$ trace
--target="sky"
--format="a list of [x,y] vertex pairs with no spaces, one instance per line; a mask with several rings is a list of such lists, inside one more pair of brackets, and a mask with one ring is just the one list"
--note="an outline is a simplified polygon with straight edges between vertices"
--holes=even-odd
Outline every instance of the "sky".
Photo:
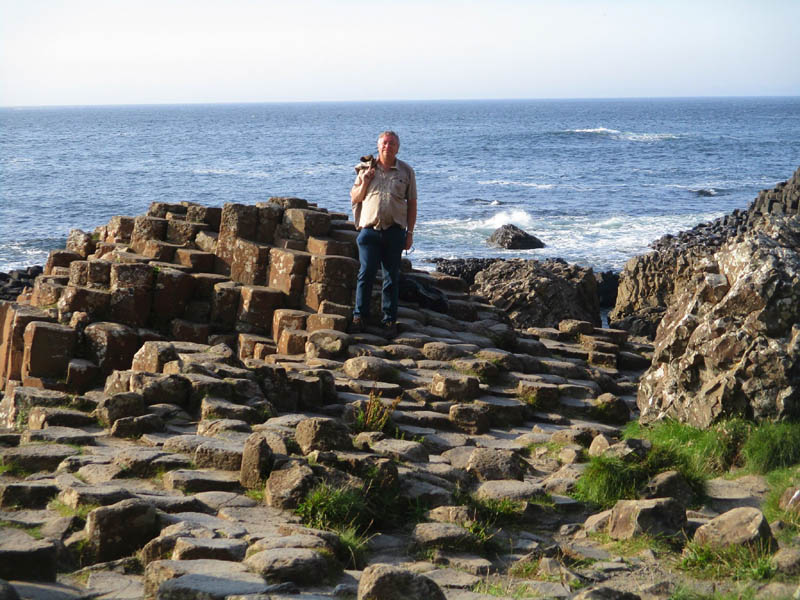
[[214,0],[0,0],[0,106],[306,101],[340,101],[523,98],[584,98],[800,95],[800,0]]

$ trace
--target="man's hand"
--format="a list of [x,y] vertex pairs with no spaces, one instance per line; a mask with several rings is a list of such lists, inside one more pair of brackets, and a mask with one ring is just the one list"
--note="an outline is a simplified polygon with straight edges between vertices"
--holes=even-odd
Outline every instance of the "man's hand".
[[409,250],[413,244],[413,232],[409,231],[408,231],[406,235],[406,239],[405,243],[404,250]]
[[370,168],[364,172],[364,183],[367,184],[372,180],[375,174],[375,167]]

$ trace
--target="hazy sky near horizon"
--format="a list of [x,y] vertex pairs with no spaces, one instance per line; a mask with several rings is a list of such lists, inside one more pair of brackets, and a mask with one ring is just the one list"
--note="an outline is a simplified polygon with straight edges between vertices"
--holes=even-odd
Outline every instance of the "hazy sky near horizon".
[[576,98],[701,96],[800,95],[800,0],[305,0],[0,0],[0,106],[166,103],[511,98]]

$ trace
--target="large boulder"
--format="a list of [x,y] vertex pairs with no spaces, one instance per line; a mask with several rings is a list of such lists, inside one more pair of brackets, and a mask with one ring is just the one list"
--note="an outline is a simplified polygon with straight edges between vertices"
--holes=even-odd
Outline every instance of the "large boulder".
[[736,415],[757,419],[780,419],[800,416],[800,258],[800,217],[778,218],[772,217],[757,231],[747,234],[743,240],[724,245],[714,257],[696,266],[691,285],[671,303],[658,329],[652,365],[641,379],[637,402],[644,422],[671,417],[703,429],[720,418]]
[[745,545],[764,548],[772,552],[778,550],[778,544],[764,515],[759,509],[752,507],[738,507],[719,515],[695,531],[694,541],[702,545],[706,545],[716,548]]
[[516,328],[539,327],[556,327],[563,319],[575,319],[589,322],[597,326],[601,324],[597,291],[597,282],[592,270],[565,262],[559,259],[551,259],[544,261],[514,259],[506,261],[498,261],[477,273],[471,291],[485,297],[493,304],[507,313]]
[[536,249],[545,247],[545,244],[539,239],[512,224],[506,224],[495,230],[487,240],[489,245],[497,246],[507,249]]

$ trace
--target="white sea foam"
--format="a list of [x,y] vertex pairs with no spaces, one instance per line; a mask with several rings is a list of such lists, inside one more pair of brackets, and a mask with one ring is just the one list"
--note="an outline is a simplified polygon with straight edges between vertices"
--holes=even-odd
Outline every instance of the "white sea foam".
[[567,130],[568,133],[589,133],[612,134],[617,134],[621,133],[619,130],[606,128],[604,127],[598,127],[600,128],[595,128],[575,129]]
[[[586,216],[534,216],[521,209],[500,211],[485,220],[445,219],[418,224],[416,260],[436,256],[463,256],[462,248],[470,248],[470,256],[495,256],[545,259],[559,257],[571,262],[593,267],[597,270],[620,269],[630,257],[648,252],[650,243],[666,233],[674,233],[691,228],[700,222],[718,217],[721,213],[708,213],[658,216],[650,215],[635,216],[627,215],[615,215],[601,220]],[[514,224],[541,239],[546,244],[545,248],[533,250],[504,250],[488,246],[485,241],[491,231],[507,223]]]
[[570,129],[565,132],[569,133],[594,134],[606,136],[612,139],[621,140],[643,142],[655,142],[664,140],[677,139],[681,136],[670,133],[646,133],[626,132],[614,129],[603,127],[596,128]]
[[551,189],[555,186],[552,184],[544,184],[532,182],[528,182],[509,180],[483,180],[476,182],[480,185],[489,185],[512,186],[528,187],[538,189]]

